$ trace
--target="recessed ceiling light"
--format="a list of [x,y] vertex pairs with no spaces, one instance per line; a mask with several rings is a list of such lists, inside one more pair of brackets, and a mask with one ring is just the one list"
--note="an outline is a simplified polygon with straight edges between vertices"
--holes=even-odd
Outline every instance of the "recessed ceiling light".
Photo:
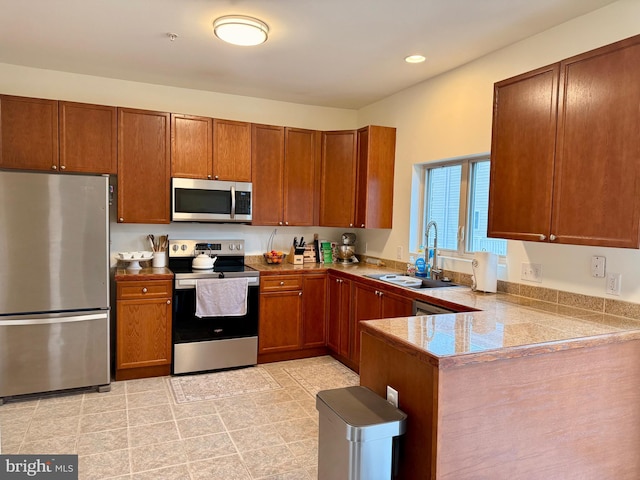
[[231,15],[218,18],[213,23],[214,34],[223,41],[236,45],[245,46],[251,46],[258,45],[266,41],[269,30],[268,26],[260,20],[252,17],[236,15]]
[[426,59],[424,56],[420,55],[411,55],[404,58],[407,63],[421,63],[425,61]]

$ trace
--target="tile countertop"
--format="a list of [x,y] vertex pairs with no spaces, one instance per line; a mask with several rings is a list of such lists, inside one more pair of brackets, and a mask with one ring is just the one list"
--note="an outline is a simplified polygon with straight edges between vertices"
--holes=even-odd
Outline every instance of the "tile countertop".
[[640,321],[503,293],[491,294],[476,292],[465,286],[421,290],[399,287],[363,276],[369,274],[400,273],[396,270],[364,263],[344,265],[340,264],[268,265],[263,262],[249,265],[265,275],[288,274],[319,270],[333,269],[353,279],[374,285],[384,285],[385,289],[430,303],[472,311],[465,313],[407,317],[364,321],[360,323],[362,330],[442,368],[459,365],[541,354],[557,351],[595,346],[601,344],[640,339]]
[[138,270],[130,270],[118,267],[115,272],[115,281],[119,282],[122,281],[137,281],[160,280],[172,280],[174,276],[173,272],[167,268],[158,268],[144,267]]

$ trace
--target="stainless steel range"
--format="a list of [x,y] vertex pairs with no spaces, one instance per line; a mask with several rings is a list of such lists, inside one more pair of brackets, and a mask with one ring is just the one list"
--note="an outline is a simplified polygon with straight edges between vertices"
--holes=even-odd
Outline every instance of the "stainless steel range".
[[[173,360],[172,373],[181,374],[252,365],[257,364],[258,327],[259,272],[245,265],[244,240],[171,240],[169,246],[169,267],[174,273],[173,332]],[[222,279],[217,284],[219,289],[224,287],[221,281],[234,278],[247,278],[246,311],[243,315],[235,315],[196,316],[196,288],[204,288],[207,279]],[[208,262],[202,262],[201,256],[195,264],[201,268],[191,268],[194,258],[203,254],[214,259],[213,268],[202,268]]]

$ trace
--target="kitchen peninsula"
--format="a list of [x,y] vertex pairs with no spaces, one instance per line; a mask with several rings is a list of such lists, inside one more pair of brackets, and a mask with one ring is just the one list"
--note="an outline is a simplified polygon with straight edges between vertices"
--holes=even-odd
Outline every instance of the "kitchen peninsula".
[[481,310],[476,312],[362,321],[360,383],[384,397],[387,384],[399,391],[399,407],[409,415],[406,434],[402,440],[399,478],[463,479],[638,479],[640,473],[640,322],[508,295],[481,295],[462,289],[443,289],[427,292],[431,296]]

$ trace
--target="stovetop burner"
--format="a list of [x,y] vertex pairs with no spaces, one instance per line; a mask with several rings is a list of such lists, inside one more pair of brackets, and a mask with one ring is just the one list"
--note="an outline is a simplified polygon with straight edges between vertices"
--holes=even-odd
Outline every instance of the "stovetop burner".
[[[169,260],[168,267],[173,271],[176,279],[219,278],[248,277],[259,277],[259,272],[244,264],[244,240],[169,240]],[[192,269],[193,258],[203,253],[212,257],[217,257],[213,269],[204,270],[198,269]]]

